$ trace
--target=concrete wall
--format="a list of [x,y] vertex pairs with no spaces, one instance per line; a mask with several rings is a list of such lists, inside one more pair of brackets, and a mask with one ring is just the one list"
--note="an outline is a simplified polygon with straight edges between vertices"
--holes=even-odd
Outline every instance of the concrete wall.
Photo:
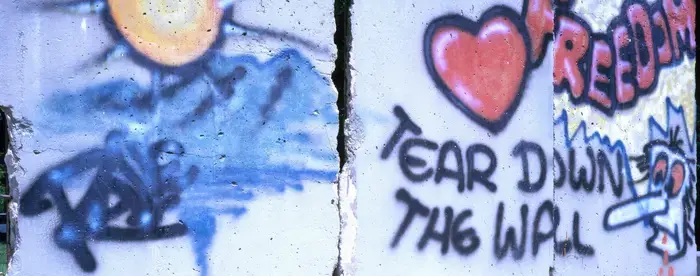
[[12,118],[12,156],[6,159],[12,168],[11,183],[19,212],[16,248],[10,268],[12,275],[328,275],[336,266],[339,225],[334,184],[338,170],[336,139],[338,128],[337,93],[329,80],[335,58],[333,3],[308,1],[243,1],[234,5],[229,1],[4,1],[0,3],[2,46],[2,103]]
[[696,129],[695,78],[695,4],[692,0],[624,1],[310,1],[231,1],[219,0],[163,1],[45,1],[0,2],[0,32],[0,100],[10,122],[10,152],[5,159],[10,173],[13,252],[10,275],[576,275],[695,275]]
[[355,1],[352,19],[352,76],[353,140],[357,140],[352,175],[356,197],[356,248],[346,267],[356,275],[596,275],[696,275],[694,225],[696,193],[694,72],[695,66],[695,4],[691,1],[661,1],[656,2],[624,1],[431,1]]

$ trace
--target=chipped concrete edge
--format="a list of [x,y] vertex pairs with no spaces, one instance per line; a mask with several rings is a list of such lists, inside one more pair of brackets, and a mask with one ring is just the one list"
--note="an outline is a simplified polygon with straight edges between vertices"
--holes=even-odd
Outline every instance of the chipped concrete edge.
[[[355,244],[357,233],[356,198],[357,185],[355,175],[356,172],[354,167],[355,153],[361,143],[364,132],[362,123],[359,117],[352,110],[352,108],[348,108],[348,117],[346,126],[344,130],[346,147],[348,159],[340,175],[339,188],[339,201],[341,222],[340,247],[340,275],[348,276],[353,275],[355,270],[354,266]],[[351,106],[354,90],[354,82],[352,77],[356,73],[352,71],[349,78],[350,86],[348,98],[348,107]]]
[[18,219],[19,207],[18,202],[20,198],[19,186],[17,182],[17,174],[23,174],[25,170],[20,166],[20,159],[16,154],[22,148],[22,144],[18,136],[29,134],[32,132],[31,124],[25,118],[19,119],[15,118],[12,111],[12,106],[0,106],[6,117],[8,128],[7,133],[9,136],[9,141],[8,150],[4,158],[7,170],[7,177],[9,192],[11,198],[7,206],[9,228],[8,229],[9,240],[8,247],[8,275],[17,275],[21,269],[20,259],[14,256],[20,248],[21,242],[18,225]]
[[357,184],[355,180],[355,153],[361,144],[364,136],[364,128],[361,119],[355,112],[353,105],[353,100],[356,94],[355,87],[355,77],[357,73],[353,68],[354,63],[352,53],[352,27],[353,1],[349,0],[346,12],[347,12],[348,28],[346,39],[346,47],[347,66],[344,70],[346,80],[345,87],[345,91],[347,116],[344,130],[342,130],[345,136],[344,140],[347,159],[341,172],[339,184],[339,208],[341,220],[341,230],[339,244],[340,251],[339,262],[339,275],[348,276],[355,274],[355,255],[356,251],[355,247],[358,229],[356,207]]

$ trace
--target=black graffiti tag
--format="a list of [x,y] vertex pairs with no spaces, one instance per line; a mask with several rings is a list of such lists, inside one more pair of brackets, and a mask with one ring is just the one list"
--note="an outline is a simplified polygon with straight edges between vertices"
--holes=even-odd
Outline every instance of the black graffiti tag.
[[[500,185],[491,179],[497,167],[498,159],[493,149],[487,145],[479,143],[468,145],[464,151],[456,141],[450,140],[440,143],[423,137],[423,129],[399,106],[395,106],[394,113],[399,122],[381,152],[380,157],[385,160],[390,158],[396,148],[399,168],[404,177],[413,185],[421,185],[430,180],[439,185],[448,179],[455,183],[459,194],[476,189],[476,183],[491,195],[497,192]],[[510,157],[520,163],[522,173],[520,179],[512,185],[523,193],[536,193],[542,190],[548,178],[548,168],[552,166],[558,174],[554,174],[554,188],[561,189],[568,183],[576,191],[591,193],[596,186],[599,194],[605,191],[606,180],[610,181],[615,196],[619,197],[622,191],[623,179],[621,156],[617,156],[616,168],[606,153],[600,151],[596,152],[590,147],[584,149],[592,167],[577,167],[575,150],[570,151],[565,162],[558,152],[554,152],[553,164],[549,164],[545,150],[536,142],[521,140],[512,149]],[[499,260],[507,258],[509,250],[514,260],[520,260],[527,254],[526,246],[530,244],[532,257],[536,257],[542,245],[552,239],[554,251],[562,254],[573,253],[583,256],[593,256],[596,251],[593,247],[584,243],[580,214],[575,210],[572,217],[572,239],[567,238],[562,240],[557,235],[562,218],[560,210],[552,200],[543,200],[533,212],[526,203],[519,205],[519,225],[505,225],[506,202],[499,202],[496,207],[495,226],[492,236],[493,255]],[[478,214],[472,207],[456,211],[452,206],[432,207],[421,202],[420,195],[411,194],[407,188],[399,188],[395,195],[395,200],[405,207],[406,212],[390,244],[391,248],[397,248],[408,230],[422,221],[425,225],[415,247],[422,252],[431,241],[439,244],[441,254],[448,254],[451,248],[464,257],[471,255],[484,245],[483,239],[474,227],[468,222]],[[436,160],[434,166],[429,165],[429,160]]]

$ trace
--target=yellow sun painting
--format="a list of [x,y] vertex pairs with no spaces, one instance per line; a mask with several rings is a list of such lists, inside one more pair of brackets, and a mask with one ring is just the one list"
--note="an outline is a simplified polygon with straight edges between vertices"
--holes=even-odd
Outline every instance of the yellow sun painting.
[[107,61],[118,56],[128,56],[148,66],[161,71],[171,71],[202,61],[206,61],[210,54],[217,51],[225,38],[238,35],[272,37],[287,41],[314,51],[325,51],[321,47],[314,43],[287,33],[243,24],[233,19],[233,0],[78,0],[73,2],[50,3],[45,8],[49,10],[57,10],[81,14],[97,14],[101,15],[109,32],[116,41],[114,45],[101,57],[99,61]]
[[218,5],[218,0],[201,0],[179,1],[174,0],[142,1],[107,0],[110,15],[113,19],[118,30],[135,50],[158,63],[169,66],[179,66],[194,61],[205,53],[217,39],[223,11]]

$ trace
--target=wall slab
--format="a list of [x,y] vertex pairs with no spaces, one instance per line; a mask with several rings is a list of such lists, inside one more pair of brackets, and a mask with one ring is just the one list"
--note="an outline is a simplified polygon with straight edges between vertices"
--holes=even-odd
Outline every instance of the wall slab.
[[358,195],[354,212],[357,227],[354,260],[345,266],[354,275],[641,275],[696,275],[694,230],[696,190],[694,71],[695,67],[694,2],[584,1],[439,1],[431,3],[416,1],[356,2],[353,7],[351,129],[362,134],[351,140],[355,155],[351,183]]
[[2,39],[0,43],[0,77],[2,106],[11,115],[12,155],[7,158],[18,211],[17,242],[10,269],[12,275],[328,275],[337,263],[338,222],[336,181],[339,168],[335,141],[338,129],[337,93],[329,80],[336,54],[332,39],[335,30],[332,2],[296,1],[136,1],[7,1],[0,3]]
[[[555,199],[562,212],[579,212],[579,233],[589,236],[581,240],[590,246],[578,252],[579,259],[559,251],[555,256],[556,272],[565,275],[615,274],[622,275],[696,275],[695,221],[697,190],[696,142],[695,63],[695,3],[691,1],[572,1],[557,4],[555,37],[553,45],[555,53],[555,152],[554,177],[567,179],[555,183]],[[568,48],[567,42],[577,46]]]
[[[364,126],[364,140],[358,147],[354,164],[357,190],[357,222],[358,228],[354,272],[358,275],[459,275],[499,275],[514,272],[530,275],[546,275],[553,264],[553,240],[544,238],[532,242],[533,231],[547,232],[551,224],[537,211],[552,208],[552,185],[548,167],[540,162],[549,161],[552,154],[553,95],[551,50],[547,50],[544,58],[535,62],[528,57],[531,46],[524,20],[519,16],[523,3],[510,1],[502,5],[487,1],[466,2],[462,1],[386,1],[381,4],[358,0],[353,7],[353,29],[352,66],[355,70],[352,102],[354,110]],[[571,214],[564,214],[563,219],[571,220]]]

